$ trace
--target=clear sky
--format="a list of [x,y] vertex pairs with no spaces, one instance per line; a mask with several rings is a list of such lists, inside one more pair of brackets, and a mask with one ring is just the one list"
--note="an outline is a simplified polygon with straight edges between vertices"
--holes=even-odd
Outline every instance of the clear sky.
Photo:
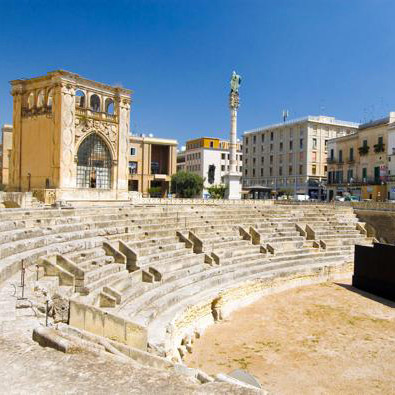
[[42,75],[51,70],[63,69],[75,72],[87,78],[110,84],[120,84],[134,91],[131,118],[132,132],[153,134],[160,137],[177,138],[181,144],[187,139],[204,135],[228,136],[229,126],[228,98],[230,73],[235,69],[243,77],[240,92],[241,104],[238,117],[239,134],[245,130],[281,121],[282,108],[289,109],[291,118],[322,113],[345,120],[362,121],[383,116],[395,108],[395,0],[226,0],[88,1],[52,1],[0,0],[0,123],[12,123],[12,100],[8,80]]

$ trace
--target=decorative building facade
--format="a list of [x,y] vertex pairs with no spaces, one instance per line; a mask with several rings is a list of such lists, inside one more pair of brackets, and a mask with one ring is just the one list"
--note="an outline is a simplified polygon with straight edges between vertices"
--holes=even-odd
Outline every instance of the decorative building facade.
[[391,198],[392,184],[394,184],[395,165],[392,169],[394,158],[395,138],[393,142],[392,134],[395,128],[395,112],[391,112],[388,117],[383,118],[360,125],[357,131],[352,135],[336,138],[328,142],[328,200],[332,200],[337,196],[342,196],[348,194],[354,195],[360,199],[368,199],[382,201]]
[[9,184],[9,166],[12,148],[12,125],[3,125],[1,132],[0,156],[0,184],[4,187]]
[[282,194],[293,195],[308,195],[312,198],[323,199],[325,195],[325,187],[327,172],[327,145],[329,139],[354,133],[359,124],[338,120],[333,117],[323,116],[307,116],[307,117],[267,126],[244,132],[243,139],[243,189],[248,191],[251,198],[268,198]]
[[114,200],[127,199],[128,185],[128,158],[131,91],[123,88],[107,85],[86,79],[70,72],[58,70],[41,77],[11,81],[13,100],[13,146],[11,155],[9,189],[17,191],[32,191],[41,200],[49,201],[62,200]]
[[[224,177],[229,172],[230,160],[230,156],[229,152],[230,144],[228,140],[223,140],[218,138],[202,137],[197,139],[189,140],[186,143],[186,150],[178,153],[177,158],[178,166],[178,171],[194,172],[204,178],[204,189],[202,193],[202,197],[206,198],[210,196],[207,189],[212,185],[224,184]],[[241,176],[242,170],[242,145],[237,142],[236,157],[236,163],[237,171]]]
[[151,136],[130,136],[128,168],[129,170],[129,191],[133,191],[141,193],[144,197],[148,196],[157,197],[166,197],[170,192],[171,176],[176,173],[177,148],[178,142],[175,140],[158,138]]

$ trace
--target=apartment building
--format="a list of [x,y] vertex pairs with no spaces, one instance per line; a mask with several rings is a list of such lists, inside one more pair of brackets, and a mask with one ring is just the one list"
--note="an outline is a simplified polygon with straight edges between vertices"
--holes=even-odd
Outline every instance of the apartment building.
[[[211,137],[201,137],[201,138],[190,140],[186,142],[186,150],[178,153],[177,162],[177,166],[179,171],[193,172],[200,175],[205,179],[202,197],[206,199],[209,195],[207,189],[212,185],[224,184],[224,176],[229,172],[229,141]],[[236,155],[237,163],[237,169],[240,174],[242,173],[242,145],[238,142]]]
[[4,124],[1,130],[0,157],[0,185],[6,186],[9,182],[9,166],[12,148],[12,125]]
[[377,201],[383,201],[392,197],[395,198],[395,181],[394,177],[395,173],[394,155],[395,147],[395,112],[391,112],[389,116],[360,125],[358,129],[354,134],[333,139],[328,142],[328,200],[347,194],[352,194],[361,199],[371,199]]
[[128,170],[129,176],[128,187],[129,191],[133,191],[140,192],[143,196],[162,197],[166,197],[170,190],[171,176],[176,173],[177,147],[178,143],[177,140],[158,138],[151,135],[147,136],[143,135],[137,136],[132,135],[129,139],[129,149]]
[[333,117],[319,115],[321,116],[310,116],[258,128],[244,132],[243,137],[243,189],[249,192],[249,197],[256,198],[268,198],[277,196],[282,194],[295,195],[299,194],[308,195],[312,198],[324,199],[326,192],[325,188],[327,172],[327,145],[329,139],[340,136],[346,136],[355,132],[358,126],[356,123],[338,120]]

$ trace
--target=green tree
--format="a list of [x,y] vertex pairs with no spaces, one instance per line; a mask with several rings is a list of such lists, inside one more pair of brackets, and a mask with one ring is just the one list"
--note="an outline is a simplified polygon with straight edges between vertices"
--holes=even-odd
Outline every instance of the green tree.
[[226,186],[222,184],[218,184],[220,185],[213,185],[208,188],[208,191],[212,199],[224,199],[225,196]]
[[181,171],[173,175],[171,179],[171,193],[175,194],[179,197],[184,198],[191,198],[201,193],[203,189],[204,179],[200,176],[194,173],[186,172]]

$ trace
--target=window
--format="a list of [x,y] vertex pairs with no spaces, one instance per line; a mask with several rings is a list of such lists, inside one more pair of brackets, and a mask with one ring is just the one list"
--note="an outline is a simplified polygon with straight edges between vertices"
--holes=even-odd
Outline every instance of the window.
[[350,182],[352,181],[353,177],[353,169],[349,169],[347,172],[347,181]]
[[136,155],[136,148],[135,147],[131,147],[130,151],[130,155],[132,156]]
[[263,166],[264,162],[264,158],[262,155],[261,159],[261,163]]
[[100,110],[100,99],[98,95],[94,94],[93,94],[90,99],[90,106],[91,110],[95,112],[99,112]]
[[292,175],[293,169],[293,168],[290,164],[289,169],[289,175]]
[[331,149],[330,152],[330,160],[333,161],[334,159],[334,149]]
[[354,160],[354,149],[352,148],[350,148],[349,153],[349,160],[352,161]]
[[52,108],[53,100],[53,91],[51,88],[48,92],[47,102],[47,106],[50,108]]
[[365,183],[367,180],[367,168],[362,168],[362,178]]
[[283,150],[283,142],[280,142],[280,147],[279,145],[280,151],[281,153]]
[[324,165],[324,172],[327,173],[327,165]]
[[248,163],[248,158],[245,158],[245,165],[249,164]]
[[254,156],[253,161],[253,165],[257,164],[256,163],[256,158]]
[[105,112],[108,114],[113,115],[114,113],[114,103],[112,99],[108,98],[107,98],[105,102]]
[[270,152],[274,151],[273,150],[273,144],[270,144]]
[[273,164],[273,157],[271,154],[270,159],[270,164]]
[[279,175],[282,176],[283,170],[282,166],[280,166],[279,169]]
[[75,103],[76,107],[81,108],[85,108],[86,104],[85,99],[85,95],[83,91],[79,90],[77,90],[75,94]]
[[318,152],[314,151],[312,153],[312,161],[315,162],[317,161],[317,153]]
[[303,149],[303,138],[300,138],[300,149]]
[[316,175],[317,171],[316,165],[312,165],[312,174],[315,175]]
[[339,154],[338,152],[339,158],[339,163],[342,163],[343,161],[343,154],[342,150],[339,150]]
[[270,176],[272,176],[273,175],[273,171],[272,167],[270,167],[269,172]]
[[367,147],[368,143],[368,141],[367,140],[363,140],[363,147]]
[[249,175],[248,174],[248,172],[246,168],[245,170],[245,176]]
[[299,174],[302,175],[303,173],[303,165],[299,165]]
[[223,159],[223,161],[226,157],[225,153],[222,153],[221,155],[221,159]]
[[137,174],[138,168],[138,163],[134,161],[130,161],[128,166],[129,170],[129,174]]
[[254,135],[253,138],[253,144],[256,144],[256,135]]
[[225,171],[225,165],[221,165],[221,171]]
[[228,154],[227,157],[228,161],[230,158],[230,154]]
[[41,90],[38,95],[37,100],[37,107],[41,108],[44,104],[44,91]]
[[327,150],[328,142],[328,140],[326,139],[324,140],[324,144],[325,152]]
[[383,137],[381,136],[379,137],[378,138],[378,143],[379,145],[383,145]]
[[107,189],[111,188],[111,179],[112,161],[110,152],[107,146],[98,134],[93,133],[84,139],[79,148],[77,154],[77,188],[90,188]]
[[248,148],[247,146],[245,150],[246,154],[248,154]]
[[253,146],[253,153],[256,153],[256,148],[257,147]]
[[261,137],[261,142],[264,143],[264,134],[262,134]]
[[261,177],[263,177],[263,175],[264,169],[262,168],[261,167],[260,172]]
[[247,136],[245,139],[245,144],[248,144],[249,140]]
[[289,148],[292,152],[293,148],[293,141],[289,141]]
[[253,177],[255,177],[255,167],[254,169],[253,167],[252,172]]
[[157,161],[151,161],[151,174],[159,174],[159,162]]
[[28,97],[27,101],[28,109],[32,109],[34,106],[34,94],[33,92],[29,94]]
[[210,141],[209,145],[211,149],[212,147],[213,149],[214,144],[213,141]]
[[312,141],[312,147],[313,149],[317,149],[317,138],[313,138]]
[[240,157],[240,161],[242,161],[242,155],[240,155],[239,159]]
[[274,135],[274,134],[272,131],[270,135],[270,140],[273,141]]

